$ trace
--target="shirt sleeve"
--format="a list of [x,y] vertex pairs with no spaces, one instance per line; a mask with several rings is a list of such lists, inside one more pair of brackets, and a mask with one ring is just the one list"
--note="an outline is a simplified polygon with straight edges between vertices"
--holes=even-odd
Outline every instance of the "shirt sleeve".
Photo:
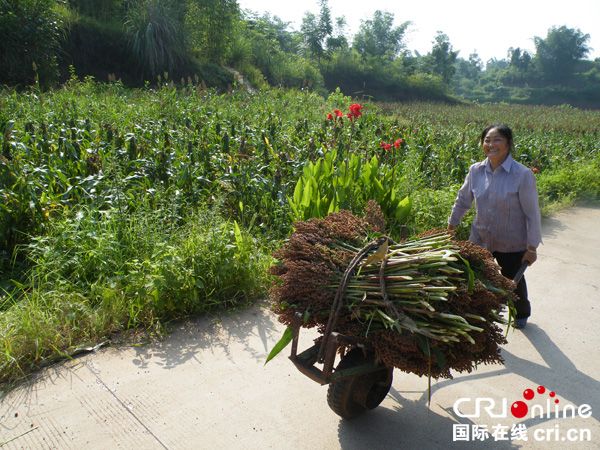
[[448,224],[452,226],[457,226],[471,206],[473,202],[473,195],[471,187],[472,179],[472,172],[473,166],[471,166],[463,184],[459,190],[448,221]]
[[527,245],[530,246],[536,247],[542,242],[541,231],[541,216],[539,206],[538,196],[535,177],[533,173],[529,170],[527,170],[519,189],[519,200],[527,221]]

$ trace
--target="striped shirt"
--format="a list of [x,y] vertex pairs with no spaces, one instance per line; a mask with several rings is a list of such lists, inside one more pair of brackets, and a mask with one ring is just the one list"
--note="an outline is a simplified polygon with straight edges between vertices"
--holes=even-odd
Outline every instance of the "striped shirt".
[[527,246],[537,247],[542,241],[541,234],[541,219],[535,178],[531,170],[513,159],[510,154],[494,172],[488,159],[472,165],[458,194],[448,222],[452,226],[457,226],[475,200],[476,215],[473,221],[469,240],[493,252],[516,252],[526,250]]

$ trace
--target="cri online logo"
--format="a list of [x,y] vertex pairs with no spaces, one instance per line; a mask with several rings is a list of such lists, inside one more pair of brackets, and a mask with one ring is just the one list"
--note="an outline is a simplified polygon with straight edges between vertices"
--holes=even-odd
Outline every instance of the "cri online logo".
[[[516,418],[522,418],[526,416],[529,410],[528,404],[520,400],[512,403],[511,408],[511,414]],[[523,393],[523,398],[528,401],[532,400],[535,396],[534,390],[527,388]],[[554,397],[557,395],[554,391],[549,391],[548,396],[554,399],[554,403],[557,404],[559,403],[559,399]],[[546,392],[546,388],[543,386],[537,386],[537,394],[543,394]]]
[[[577,407],[573,405],[566,405],[562,408],[559,407],[560,400],[557,397],[555,391],[549,391],[543,386],[538,386],[536,390],[539,395],[546,398],[546,405],[535,404],[530,407],[527,403],[521,400],[514,401],[510,407],[510,414],[517,419],[521,419],[529,414],[532,418],[539,417],[544,417],[548,418],[552,417],[554,412],[554,417],[576,417],[589,418],[592,414],[592,410],[591,406],[587,404],[583,404]],[[453,409],[457,416],[467,418],[480,417],[481,410],[485,411],[489,417],[496,418],[504,418],[508,417],[508,400],[504,397],[499,406],[493,398],[460,398],[453,404]],[[530,401],[537,397],[533,389],[528,388],[523,391],[523,400]],[[463,413],[460,408],[464,404],[468,409],[474,408],[474,413]]]

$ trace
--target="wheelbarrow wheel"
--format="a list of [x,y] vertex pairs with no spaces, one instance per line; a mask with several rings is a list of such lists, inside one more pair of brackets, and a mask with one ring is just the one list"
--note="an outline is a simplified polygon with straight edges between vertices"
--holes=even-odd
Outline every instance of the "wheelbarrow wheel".
[[[337,414],[343,418],[350,419],[378,406],[385,398],[391,386],[393,378],[393,369],[382,365],[381,369],[361,375],[346,377],[329,384],[327,396],[328,405]],[[335,371],[343,370],[374,362],[374,354],[365,354],[361,348],[354,348],[343,356]]]

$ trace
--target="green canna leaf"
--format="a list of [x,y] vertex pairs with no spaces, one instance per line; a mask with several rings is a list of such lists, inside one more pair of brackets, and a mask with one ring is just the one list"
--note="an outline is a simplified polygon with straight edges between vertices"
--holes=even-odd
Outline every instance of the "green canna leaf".
[[287,327],[279,341],[274,346],[269,353],[265,362],[265,365],[285,348],[293,339],[293,331],[291,327]]
[[303,186],[303,177],[300,177],[297,183],[296,184],[293,196],[293,201],[295,205],[300,205],[300,204],[302,200]]
[[412,202],[409,196],[406,196],[398,205],[395,214],[396,219],[402,222],[406,221],[410,213],[412,206]]
[[300,204],[303,208],[307,208],[310,206],[313,189],[312,183],[309,182],[304,185],[303,192],[302,200]]

